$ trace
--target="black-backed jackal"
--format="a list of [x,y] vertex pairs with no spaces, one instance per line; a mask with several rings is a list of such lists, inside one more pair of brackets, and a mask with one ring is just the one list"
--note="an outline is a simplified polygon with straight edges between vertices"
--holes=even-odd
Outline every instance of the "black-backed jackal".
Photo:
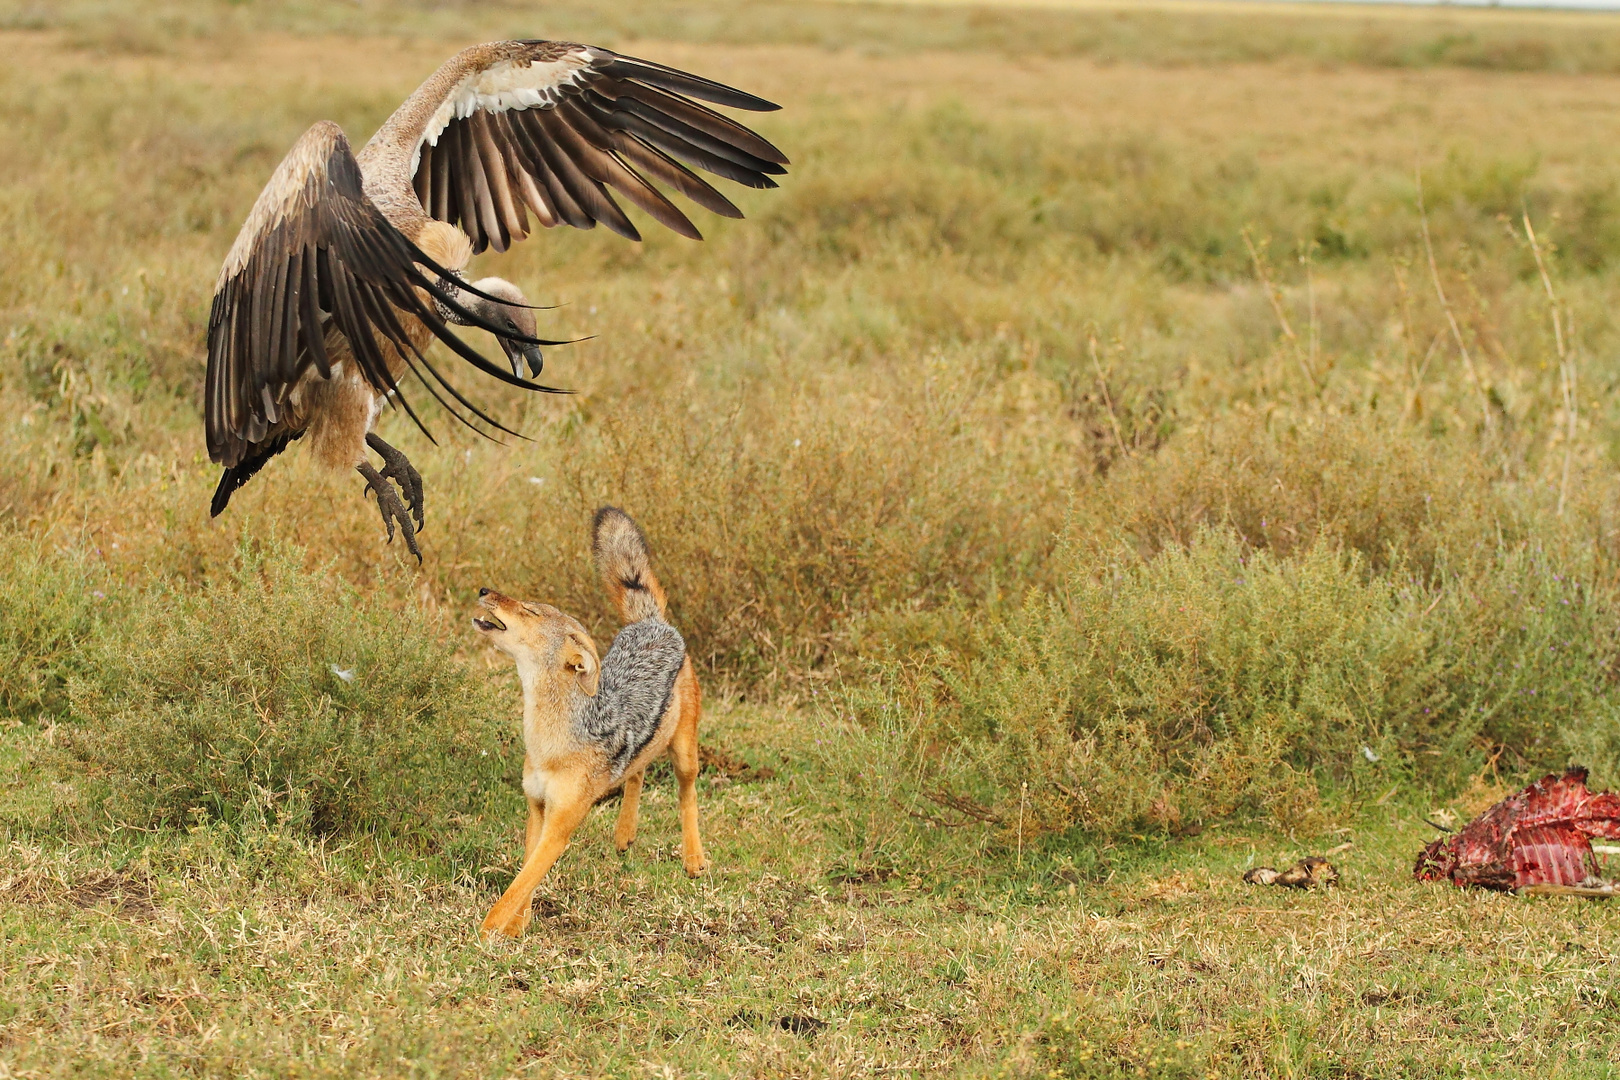
[[601,660],[593,640],[577,620],[548,605],[514,600],[487,589],[480,590],[480,614],[472,620],[478,631],[515,661],[523,690],[524,788],[529,807],[522,869],[482,923],[482,932],[520,936],[530,921],[532,896],[541,879],[566,848],[572,833],[598,799],[622,783],[623,793],[615,835],[617,850],[626,851],[636,834],[639,798],[647,765],[668,750],[678,782],[683,861],[687,874],[698,875],[707,864],[697,828],[696,783],[699,767],[697,732],[701,701],[700,687],[680,634],[665,620],[665,593],[651,570],[647,543],[637,524],[621,510],[604,506],[593,522],[593,553],[603,581],[625,624]]

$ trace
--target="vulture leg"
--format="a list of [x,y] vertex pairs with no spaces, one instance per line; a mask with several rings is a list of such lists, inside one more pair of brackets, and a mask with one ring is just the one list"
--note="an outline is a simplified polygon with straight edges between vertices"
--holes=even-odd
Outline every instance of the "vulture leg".
[[402,492],[415,520],[415,530],[419,532],[424,528],[424,510],[422,481],[420,475],[403,453],[385,442],[374,433],[367,433],[366,444],[383,458],[386,467],[380,471],[380,477],[393,479]]
[[[386,470],[381,473],[368,462],[362,462],[356,469],[367,479],[367,490],[376,494],[380,513],[387,529],[389,543],[393,541],[396,521],[404,537],[408,549],[421,563],[422,557],[416,538],[416,528],[413,524],[408,509],[385,476],[392,474],[404,489],[409,480],[400,481],[394,470],[394,463],[390,462]],[[419,485],[415,504],[420,515],[420,492]],[[404,462],[402,454],[397,460]],[[399,454],[390,447],[392,454]]]

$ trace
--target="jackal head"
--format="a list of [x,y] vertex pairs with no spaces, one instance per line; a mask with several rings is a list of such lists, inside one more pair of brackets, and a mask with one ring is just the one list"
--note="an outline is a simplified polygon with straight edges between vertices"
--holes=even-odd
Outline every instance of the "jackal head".
[[600,661],[593,639],[578,621],[549,605],[514,600],[484,587],[479,594],[479,613],[471,620],[474,626],[490,643],[513,658],[525,688],[563,704],[577,691],[594,698],[599,687]]

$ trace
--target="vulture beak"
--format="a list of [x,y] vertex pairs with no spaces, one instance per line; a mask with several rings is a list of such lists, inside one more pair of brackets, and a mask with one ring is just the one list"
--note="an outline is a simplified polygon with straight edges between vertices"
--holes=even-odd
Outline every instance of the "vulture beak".
[[[523,378],[541,375],[543,367],[543,356],[540,348],[535,345],[501,338],[500,343],[508,358],[514,377]],[[529,376],[525,375],[524,369],[525,361],[529,370]]]
[[531,376],[536,377],[540,375],[543,369],[543,357],[540,347],[533,345],[525,345],[523,349],[523,355],[527,361]]

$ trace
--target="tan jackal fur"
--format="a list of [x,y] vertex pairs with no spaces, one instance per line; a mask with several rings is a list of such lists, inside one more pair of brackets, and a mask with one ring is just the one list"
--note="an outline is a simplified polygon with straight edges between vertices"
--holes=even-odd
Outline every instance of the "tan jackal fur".
[[615,835],[617,849],[626,851],[636,835],[639,798],[647,765],[668,751],[678,780],[683,862],[688,874],[698,875],[707,865],[697,827],[696,782],[699,769],[697,729],[702,699],[698,682],[679,633],[665,621],[665,594],[651,568],[647,540],[625,512],[604,506],[593,522],[593,549],[600,574],[625,623],[605,657],[600,658],[594,641],[577,620],[548,605],[518,601],[483,588],[474,625],[493,645],[514,658],[523,689],[524,787],[529,807],[522,869],[482,923],[482,932],[519,936],[529,924],[533,893],[541,879],[566,848],[572,833],[598,799],[622,783],[623,793]]

